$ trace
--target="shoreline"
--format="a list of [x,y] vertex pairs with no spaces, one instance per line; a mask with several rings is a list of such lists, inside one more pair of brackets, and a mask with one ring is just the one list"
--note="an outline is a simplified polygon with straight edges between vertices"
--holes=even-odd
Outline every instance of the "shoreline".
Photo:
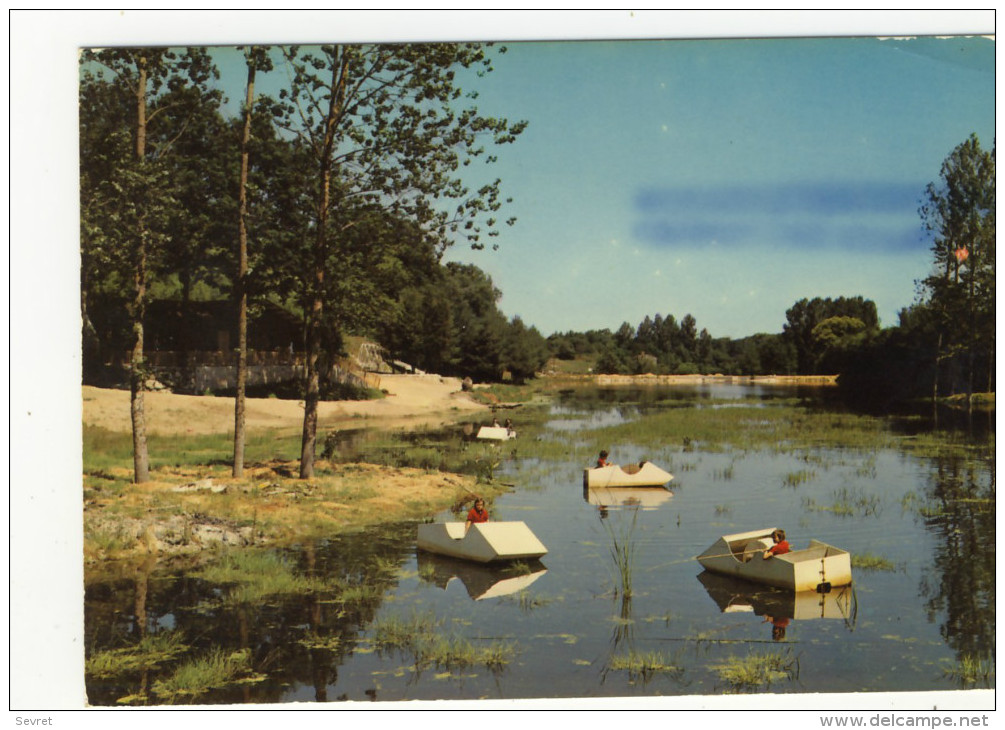
[[739,376],[718,374],[710,375],[661,375],[647,373],[633,375],[595,374],[580,376],[567,376],[571,378],[590,378],[599,385],[707,385],[730,384],[759,385],[796,385],[830,387],[837,387],[837,375],[771,375]]

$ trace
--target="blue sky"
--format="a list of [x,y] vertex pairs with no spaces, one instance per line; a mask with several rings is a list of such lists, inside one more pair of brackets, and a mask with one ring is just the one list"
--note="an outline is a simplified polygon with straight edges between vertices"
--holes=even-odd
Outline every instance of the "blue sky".
[[453,249],[448,257],[482,266],[502,291],[501,308],[548,333],[638,323],[645,315],[691,313],[715,337],[782,331],[786,309],[802,297],[864,296],[876,302],[884,326],[896,324],[896,313],[914,300],[916,280],[928,272],[929,252],[917,211],[926,183],[937,180],[943,159],[972,132],[989,148],[994,138],[994,43],[984,38],[699,40],[512,44],[480,86],[479,110],[531,122],[518,143],[502,151],[496,169],[511,195],[518,224],[500,235],[498,252]]
[[[646,315],[691,315],[715,337],[782,331],[786,310],[801,297],[863,296],[876,302],[883,325],[895,325],[898,311],[915,300],[915,281],[927,274],[930,256],[917,211],[926,185],[938,178],[941,163],[956,145],[975,132],[987,148],[994,142],[994,41],[983,37],[858,38],[508,42],[489,76],[469,80],[482,113],[530,122],[517,143],[498,149],[498,162],[483,172],[487,178],[499,176],[512,203],[502,217],[517,216],[518,224],[501,232],[497,250],[472,251],[461,243],[450,250],[446,259],[476,264],[490,274],[503,295],[499,307],[545,333],[638,324]],[[242,96],[243,64],[236,53],[233,66],[224,66],[224,84],[235,105]],[[279,70],[260,80],[262,91],[283,80]]]

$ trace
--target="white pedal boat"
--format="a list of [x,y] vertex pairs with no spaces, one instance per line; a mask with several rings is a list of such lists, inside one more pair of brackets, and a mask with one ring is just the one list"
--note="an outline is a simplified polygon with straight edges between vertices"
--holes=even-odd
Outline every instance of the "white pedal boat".
[[482,426],[478,432],[475,438],[490,440],[507,440],[516,438],[516,434],[515,430],[500,426]]
[[602,487],[625,487],[662,486],[673,479],[673,475],[650,462],[645,462],[641,467],[633,464],[624,466],[612,465],[584,470],[584,485],[591,488]]
[[465,522],[419,524],[417,545],[419,549],[442,555],[485,563],[510,560],[539,558],[547,553],[547,549],[524,522],[518,521],[474,523],[465,535]]
[[723,536],[696,558],[706,570],[772,586],[798,591],[828,591],[832,588],[852,583],[850,554],[846,551],[816,540],[811,540],[808,548],[789,552],[766,560],[762,557],[764,551],[773,545],[771,535],[775,528],[770,528],[755,531]]

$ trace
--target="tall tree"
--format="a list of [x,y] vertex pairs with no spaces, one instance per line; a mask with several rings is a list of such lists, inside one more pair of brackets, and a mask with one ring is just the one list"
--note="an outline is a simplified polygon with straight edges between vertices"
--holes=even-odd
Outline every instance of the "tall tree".
[[474,107],[458,109],[464,95],[457,81],[459,73],[491,71],[491,61],[484,46],[476,44],[355,45],[326,45],[306,51],[294,46],[282,49],[291,73],[291,86],[280,94],[284,107],[280,124],[300,138],[314,160],[316,172],[312,257],[304,278],[308,282],[307,375],[300,472],[302,479],[313,476],[319,394],[319,373],[326,278],[330,273],[327,264],[330,247],[337,253],[343,233],[357,223],[353,215],[361,205],[376,205],[417,222],[427,232],[445,242],[455,232],[477,247],[483,246],[480,235],[496,233],[492,213],[502,206],[498,179],[471,191],[456,171],[484,153],[481,138],[487,134],[495,144],[512,143],[525,124],[480,116]]
[[[144,393],[147,377],[144,349],[143,321],[148,293],[150,266],[165,244],[164,230],[172,201],[170,180],[165,174],[164,159],[185,128],[160,129],[156,125],[170,117],[177,118],[175,104],[200,104],[213,96],[212,92],[190,94],[186,100],[163,103],[166,96],[188,84],[192,89],[203,90],[216,72],[205,50],[191,48],[181,55],[164,48],[122,49],[84,52],[80,62],[87,67],[82,84],[105,83],[92,69],[99,64],[114,76],[109,83],[113,92],[131,98],[133,104],[127,127],[132,137],[132,148],[128,157],[112,160],[93,180],[95,185],[83,191],[104,189],[102,214],[91,218],[88,226],[96,224],[104,229],[101,234],[85,236],[84,241],[102,239],[121,250],[120,261],[126,262],[132,283],[128,309],[132,327],[130,366],[130,394],[135,482],[146,482],[149,478],[149,460],[146,438]],[[82,157],[81,167],[86,168],[90,161]],[[88,208],[93,201],[86,201],[81,208]]]
[[248,267],[248,182],[252,120],[254,111],[256,74],[260,70],[264,72],[271,70],[272,64],[267,47],[253,46],[244,50],[247,70],[246,95],[240,149],[241,160],[239,178],[238,205],[238,267],[235,287],[238,315],[238,340],[235,414],[233,476],[239,478],[243,476],[244,464],[245,440],[247,365],[247,323],[248,301],[247,285]]
[[849,317],[858,319],[863,323],[866,332],[873,332],[878,329],[879,321],[875,303],[860,296],[852,297],[827,298],[801,299],[786,311],[786,323],[783,327],[783,335],[796,348],[798,374],[815,374],[818,360],[816,345],[813,334],[814,328],[826,319],[833,317]]
[[932,235],[933,273],[920,284],[937,323],[936,372],[933,381],[933,396],[938,396],[939,363],[961,361],[965,371],[965,387],[968,395],[974,391],[975,364],[979,357],[986,361],[988,390],[992,389],[995,334],[995,149],[984,151],[976,135],[972,135],[953,150],[942,164],[939,182],[927,185],[925,201],[919,212],[925,227]]

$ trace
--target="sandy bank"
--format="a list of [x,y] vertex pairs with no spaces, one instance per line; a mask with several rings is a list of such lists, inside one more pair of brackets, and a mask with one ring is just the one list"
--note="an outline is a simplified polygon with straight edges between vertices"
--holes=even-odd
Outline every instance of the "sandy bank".
[[[378,400],[322,402],[319,406],[319,427],[329,427],[361,419],[376,419],[381,426],[394,427],[403,424],[440,423],[465,412],[485,411],[486,407],[474,401],[462,391],[460,379],[429,375],[384,375],[379,386],[387,392],[387,397]],[[179,395],[163,391],[150,391],[144,397],[148,433],[169,434],[198,434],[234,432],[234,398],[223,397]],[[131,431],[129,391],[84,386],[82,390],[82,423],[121,432]],[[255,398],[246,400],[246,428],[251,429],[300,429],[303,421],[303,401]]]

